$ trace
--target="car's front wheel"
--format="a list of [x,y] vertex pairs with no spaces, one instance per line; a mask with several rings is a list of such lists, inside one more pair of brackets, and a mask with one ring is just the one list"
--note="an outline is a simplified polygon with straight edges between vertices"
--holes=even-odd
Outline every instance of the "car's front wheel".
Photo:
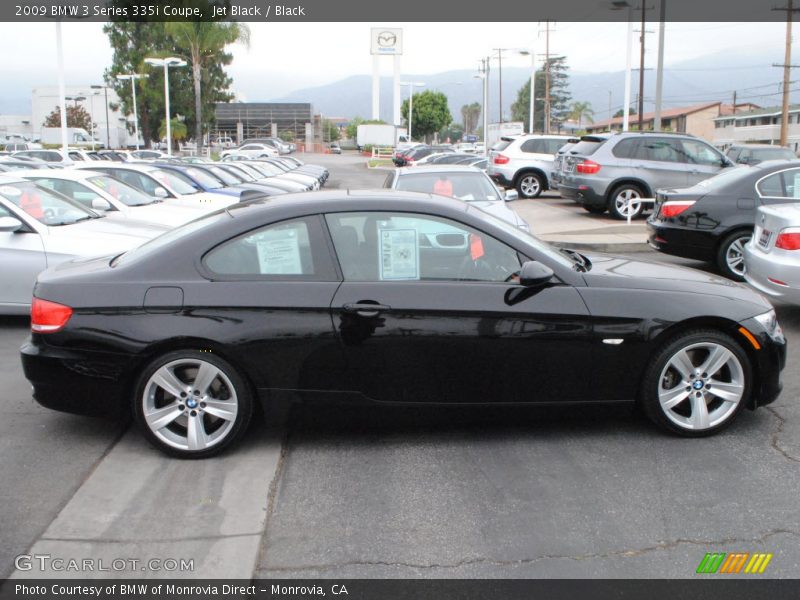
[[739,344],[730,336],[714,330],[696,330],[682,334],[661,348],[649,365],[645,374],[641,396],[642,407],[650,419],[666,430],[686,437],[700,437],[714,434],[731,424],[748,400],[751,388],[752,367],[749,358]]
[[544,182],[542,177],[535,173],[524,173],[517,178],[516,187],[520,197],[528,199],[537,198],[542,192],[544,188]]
[[739,231],[726,236],[722,241],[719,246],[716,259],[717,266],[721,273],[727,277],[739,281],[743,281],[745,272],[744,255],[744,246],[749,242],[752,237],[752,231]]
[[230,364],[212,353],[192,350],[182,350],[168,353],[152,361],[140,376],[135,398],[134,413],[139,426],[148,440],[165,453],[182,458],[205,458],[219,453],[239,438],[247,428],[253,411],[253,401],[247,384]]

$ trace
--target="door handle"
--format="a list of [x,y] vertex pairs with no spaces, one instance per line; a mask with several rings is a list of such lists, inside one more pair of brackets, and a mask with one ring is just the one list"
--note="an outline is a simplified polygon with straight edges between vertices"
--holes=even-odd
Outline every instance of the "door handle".
[[381,304],[364,302],[362,303],[347,303],[343,305],[343,309],[345,312],[357,314],[363,317],[372,317],[376,316],[382,312],[385,312],[391,310],[390,306]]

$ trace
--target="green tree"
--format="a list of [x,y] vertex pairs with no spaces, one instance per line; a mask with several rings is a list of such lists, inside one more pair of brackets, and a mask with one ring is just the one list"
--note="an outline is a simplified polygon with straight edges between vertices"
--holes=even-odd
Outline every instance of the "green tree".
[[[549,59],[550,69],[550,111],[551,131],[558,128],[565,119],[569,113],[569,103],[572,95],[568,92],[569,82],[568,68],[565,57],[554,56]],[[545,101],[545,87],[546,83],[545,64],[536,72],[535,79],[536,87],[534,131],[544,131]],[[516,101],[512,105],[512,120],[525,122],[525,130],[529,131],[530,80],[528,80],[523,87],[518,90]]]
[[[427,137],[447,126],[452,122],[452,116],[449,110],[447,98],[444,93],[429,90],[414,95],[413,106],[413,113],[412,134]],[[401,107],[401,114],[408,124],[408,99],[405,99]]]
[[191,65],[194,96],[195,141],[199,153],[203,140],[202,97],[201,93],[202,87],[203,73],[208,67],[227,46],[238,42],[249,46],[250,34],[249,28],[245,24],[233,22],[181,21],[173,21],[164,24],[166,33],[173,38],[180,48],[188,50]]
[[461,106],[461,113],[464,132],[468,134],[473,133],[477,126],[482,111],[481,106],[478,102],[473,102],[473,103]]
[[[186,138],[188,134],[188,129],[185,123],[177,118],[170,118],[170,131],[173,143],[173,148],[178,148],[178,143]],[[166,121],[163,121],[159,129],[159,138],[166,138]]]
[[[67,128],[82,128],[89,132],[92,128],[92,122],[89,114],[81,105],[67,105],[66,110],[67,120]],[[61,127],[61,115],[60,106],[56,106],[54,110],[46,117],[43,126],[46,127]]]
[[593,123],[594,111],[591,106],[591,103],[582,101],[575,101],[570,106],[570,111],[568,115],[568,118],[577,122],[579,127],[582,127],[584,120],[588,123]]
[[322,126],[323,142],[327,142],[338,141],[340,138],[340,132],[338,127],[333,122],[328,119],[322,119]]
[[452,123],[441,129],[438,136],[440,140],[444,142],[457,143],[463,138],[464,133],[464,129],[462,125],[457,123]]
[[358,125],[367,124],[386,124],[385,121],[378,119],[373,119],[367,120],[361,117],[357,116],[350,120],[348,125],[345,129],[345,133],[346,139],[356,139],[357,135],[357,129]]
[[[624,115],[624,109],[619,109],[618,111],[614,113],[613,118],[617,118],[625,116]],[[631,107],[629,113],[629,115],[633,115],[637,114],[637,111],[635,107]]]

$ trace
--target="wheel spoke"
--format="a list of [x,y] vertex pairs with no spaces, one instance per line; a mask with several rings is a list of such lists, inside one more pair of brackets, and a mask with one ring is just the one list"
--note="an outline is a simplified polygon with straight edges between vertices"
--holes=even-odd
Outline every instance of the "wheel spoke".
[[686,391],[687,382],[681,382],[680,384],[673,388],[666,390],[661,390],[659,393],[659,399],[661,404],[664,409],[669,410],[673,408],[679,404],[690,395],[691,391]]
[[689,380],[690,375],[694,369],[691,359],[685,350],[681,350],[672,357],[669,364],[679,372],[683,380]]
[[189,450],[201,450],[205,448],[207,444],[207,438],[202,416],[198,415],[199,416],[189,417],[187,429],[187,440]]
[[700,430],[708,428],[709,424],[709,419],[708,408],[704,397],[701,393],[700,395],[695,394],[691,396],[691,408],[692,406],[691,419],[693,429]]
[[707,388],[707,392],[714,395],[727,402],[737,402],[741,399],[744,389],[744,385],[734,382],[728,383],[714,380],[710,380]]
[[157,371],[153,377],[153,382],[158,386],[168,393],[177,398],[185,391],[185,384],[177,378],[173,372],[166,367],[162,367]]
[[202,362],[200,365],[193,384],[194,389],[199,391],[201,395],[205,395],[209,387],[213,382],[219,373],[219,369],[207,362]]
[[178,403],[174,402],[164,407],[158,409],[154,409],[146,414],[145,419],[152,431],[156,431],[161,429],[172,423],[175,419],[181,415],[183,411],[178,407]]
[[205,407],[203,410],[210,415],[217,417],[224,420],[231,421],[235,420],[238,410],[236,402],[207,399],[205,402]]
[[728,361],[732,357],[732,353],[726,348],[719,345],[715,345],[709,354],[709,355],[705,362],[701,365],[700,370],[705,373],[710,377],[717,373]]

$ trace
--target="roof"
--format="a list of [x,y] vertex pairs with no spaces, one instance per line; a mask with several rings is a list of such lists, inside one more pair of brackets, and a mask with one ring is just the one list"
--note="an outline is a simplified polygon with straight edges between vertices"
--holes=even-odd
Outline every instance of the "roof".
[[6,175],[0,174],[0,185],[12,184],[13,183],[24,183],[27,181],[17,176]]
[[94,171],[87,169],[51,169],[47,170],[35,169],[30,170],[21,170],[16,173],[21,177],[50,178],[67,180],[72,181],[79,181],[94,176],[108,176],[104,173]]
[[[718,101],[684,107],[665,109],[661,111],[661,119],[670,119],[688,115],[717,106],[722,107],[722,101]],[[624,117],[615,117],[613,118],[595,122],[586,126],[587,130],[592,129],[606,127],[610,125],[622,125]],[[650,121],[655,119],[655,112],[643,113],[642,117],[644,121]],[[632,114],[628,117],[631,123],[637,122],[639,118],[639,114]]]
[[[735,115],[729,114],[718,117],[714,120],[725,119],[744,119],[762,116],[781,116],[783,107],[779,106],[772,107],[760,108],[743,112],[737,112]],[[789,112],[800,112],[800,104],[793,104],[789,106]]]

